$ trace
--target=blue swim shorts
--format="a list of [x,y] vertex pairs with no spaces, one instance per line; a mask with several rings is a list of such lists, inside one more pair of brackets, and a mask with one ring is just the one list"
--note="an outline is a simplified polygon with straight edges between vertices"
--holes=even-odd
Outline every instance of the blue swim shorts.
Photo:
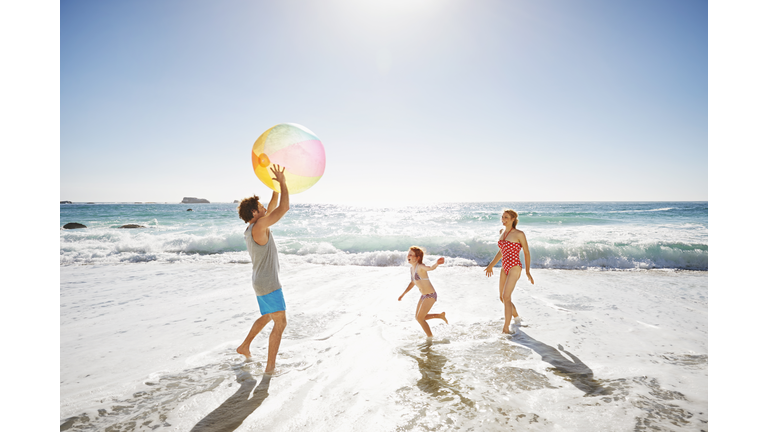
[[258,303],[261,314],[264,315],[279,311],[285,311],[286,309],[285,301],[283,295],[281,288],[266,295],[261,296],[257,296]]

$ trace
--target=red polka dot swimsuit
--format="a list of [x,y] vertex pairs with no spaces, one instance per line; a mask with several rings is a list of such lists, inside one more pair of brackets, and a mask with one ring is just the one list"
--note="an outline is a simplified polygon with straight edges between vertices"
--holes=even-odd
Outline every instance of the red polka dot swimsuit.
[[522,249],[522,244],[514,242],[506,241],[506,237],[508,236],[509,232],[502,238],[504,239],[498,241],[498,246],[502,252],[502,265],[503,271],[507,274],[512,267],[517,266],[523,268],[519,257],[520,250]]

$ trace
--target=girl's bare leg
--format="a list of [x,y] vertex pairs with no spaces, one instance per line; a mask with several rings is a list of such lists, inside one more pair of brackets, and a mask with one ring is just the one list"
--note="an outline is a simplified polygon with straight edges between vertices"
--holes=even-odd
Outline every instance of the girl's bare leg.
[[243,343],[238,347],[236,351],[240,354],[244,355],[246,358],[250,358],[251,356],[249,348],[252,341],[259,333],[272,319],[269,313],[268,315],[263,315],[257,319],[256,319]]
[[[436,299],[432,298],[427,298],[425,299],[420,299],[417,305],[416,315],[416,319],[422,327],[428,337],[432,337],[432,333],[430,328],[426,321],[429,311],[436,301]],[[433,314],[435,318],[440,318],[441,315]],[[444,318],[444,312],[443,315],[443,320]]]
[[[515,307],[511,300],[511,296],[516,284],[520,277],[522,271],[522,267],[515,266],[510,269],[501,286],[501,295],[504,306],[505,319],[502,333],[510,333],[509,326],[513,317],[517,317],[518,315]],[[504,272],[502,270],[502,277],[504,276]]]
[[448,322],[445,316],[445,312],[442,312],[438,314],[427,314],[424,318],[425,320],[436,319],[442,319],[447,325],[448,323]]
[[427,314],[425,318],[426,320],[433,319],[442,319],[447,325],[448,323],[448,322],[445,316],[445,312],[441,312],[440,314]]

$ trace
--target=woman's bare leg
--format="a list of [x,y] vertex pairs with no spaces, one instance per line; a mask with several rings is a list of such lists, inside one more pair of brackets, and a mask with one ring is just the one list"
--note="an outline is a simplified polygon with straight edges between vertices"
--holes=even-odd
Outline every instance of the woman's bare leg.
[[502,333],[510,333],[509,326],[513,317],[517,317],[518,315],[515,307],[511,300],[511,296],[516,284],[520,277],[522,271],[521,267],[516,266],[511,268],[506,276],[502,290],[502,300],[504,304],[504,308],[505,318]]
[[500,271],[499,288],[499,298],[500,302],[504,303],[503,296],[507,275],[503,270]]

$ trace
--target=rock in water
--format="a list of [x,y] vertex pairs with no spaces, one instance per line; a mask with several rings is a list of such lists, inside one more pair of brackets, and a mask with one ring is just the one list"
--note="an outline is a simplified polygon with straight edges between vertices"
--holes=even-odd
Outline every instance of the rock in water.
[[207,199],[203,199],[192,197],[184,197],[182,201],[182,203],[210,203]]
[[141,225],[135,224],[127,224],[120,227],[118,228],[144,228],[146,227]]
[[63,229],[70,229],[87,228],[85,225],[78,223],[68,223],[63,226]]

